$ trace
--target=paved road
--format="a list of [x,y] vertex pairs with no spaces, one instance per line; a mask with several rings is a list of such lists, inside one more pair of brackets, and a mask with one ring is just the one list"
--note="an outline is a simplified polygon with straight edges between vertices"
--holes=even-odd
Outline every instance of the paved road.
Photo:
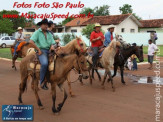
[[[115,77],[114,82],[116,87],[116,91],[112,92],[111,88],[111,84],[105,83],[106,87],[105,90],[100,88],[100,82],[97,80],[94,81],[92,87],[89,83],[88,80],[84,80],[85,85],[82,86],[77,82],[72,85],[73,90],[76,95],[77,96],[73,98],[69,97],[68,98],[62,110],[59,115],[54,115],[51,110],[52,104],[50,90],[46,91],[40,90],[39,93],[40,97],[45,108],[44,110],[39,110],[38,106],[37,106],[35,97],[30,87],[30,83],[28,83],[28,87],[27,92],[23,93],[23,98],[24,104],[34,105],[34,122],[154,122],[155,120],[155,100],[154,102],[155,87],[154,85],[146,84],[136,84],[131,82],[128,77],[124,77],[128,85],[124,86],[120,83],[120,77]],[[14,71],[11,67],[11,62],[7,61],[0,60],[0,107],[4,104],[18,104],[17,98],[18,96],[18,85],[20,82],[20,76],[19,71]],[[57,88],[57,103],[62,100],[61,92]],[[78,77],[72,73],[72,80]],[[161,102],[161,113],[163,113],[163,105]],[[19,67],[19,63],[17,63],[17,67]],[[68,83],[65,83],[66,88]],[[0,111],[0,118],[2,116]]]

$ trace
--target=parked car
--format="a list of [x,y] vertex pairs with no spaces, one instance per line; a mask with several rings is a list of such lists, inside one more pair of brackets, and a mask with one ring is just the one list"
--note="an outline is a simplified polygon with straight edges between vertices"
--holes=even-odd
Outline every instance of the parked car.
[[5,47],[13,45],[15,41],[15,38],[12,36],[3,36],[5,37],[1,37],[0,40],[0,45],[2,48],[6,48]]

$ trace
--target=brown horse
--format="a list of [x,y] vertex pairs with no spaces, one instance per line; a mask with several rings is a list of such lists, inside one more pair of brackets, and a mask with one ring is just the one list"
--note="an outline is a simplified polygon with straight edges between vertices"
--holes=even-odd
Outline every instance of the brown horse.
[[[79,55],[79,53],[75,54],[73,54],[67,55],[63,57],[58,57],[56,60],[56,66],[54,70],[57,71],[53,74],[54,73],[50,72],[49,82],[50,80],[51,87],[53,104],[52,111],[55,113],[59,112],[63,106],[63,105],[67,98],[67,94],[63,86],[64,81],[67,79],[67,76],[71,70],[71,69],[75,68],[78,71],[80,71],[84,79],[88,78],[87,72],[88,73],[87,65],[87,61],[84,55]],[[22,94],[25,90],[27,87],[27,80],[29,75],[31,75],[34,83],[34,91],[38,105],[40,109],[43,109],[43,106],[39,97],[38,93],[37,89],[38,90],[39,72],[35,72],[29,67],[30,61],[34,59],[35,55],[36,54],[30,54],[23,58],[20,64],[21,82],[19,86],[19,95],[18,100],[21,105],[22,103]],[[63,101],[59,104],[58,105],[57,110],[55,106],[56,96],[56,87],[57,85],[64,94],[64,98]]]
[[16,53],[18,54],[14,56],[13,54],[14,48],[14,46],[11,46],[10,50],[11,48],[12,60],[12,68],[14,68],[16,70],[17,69],[15,63],[15,62],[17,58],[21,58],[25,57],[28,49],[31,48],[35,48],[36,50],[36,47],[32,44],[27,42],[23,45],[22,45],[21,49]]

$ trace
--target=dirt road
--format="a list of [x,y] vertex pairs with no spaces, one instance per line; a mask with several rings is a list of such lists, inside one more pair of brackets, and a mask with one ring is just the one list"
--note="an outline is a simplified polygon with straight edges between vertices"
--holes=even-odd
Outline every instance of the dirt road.
[[[89,84],[89,80],[84,80],[85,85],[81,86],[79,82],[72,84],[72,88],[77,97],[72,98],[69,96],[62,110],[59,115],[54,115],[51,110],[52,105],[52,101],[51,97],[50,90],[46,91],[40,90],[39,93],[42,102],[45,108],[44,110],[39,110],[38,106],[37,106],[35,97],[33,92],[30,87],[30,83],[28,83],[28,87],[27,92],[23,93],[23,98],[24,104],[33,105],[34,107],[34,122],[155,122],[155,101],[154,97],[155,93],[155,85],[149,84],[140,84],[134,83],[129,80],[129,77],[125,77],[126,86],[122,85],[120,81],[120,77],[114,77],[114,83],[116,88],[116,92],[112,92],[111,84],[105,83],[105,90],[101,88],[100,83],[96,76],[92,86]],[[0,106],[6,104],[18,104],[17,97],[18,99],[18,86],[20,82],[20,76],[19,71],[14,71],[11,67],[11,62],[7,61],[0,60]],[[57,103],[62,100],[62,95],[58,88],[57,91]],[[72,72],[71,78],[74,80],[78,77],[73,74]],[[163,102],[161,102],[161,113],[163,113]],[[17,63],[17,67],[19,67],[19,63]],[[67,83],[65,83],[66,89],[67,87]],[[163,114],[161,119],[163,122]],[[0,111],[0,118],[2,116]],[[162,87],[161,90],[163,91]],[[143,73],[142,69],[141,70]]]

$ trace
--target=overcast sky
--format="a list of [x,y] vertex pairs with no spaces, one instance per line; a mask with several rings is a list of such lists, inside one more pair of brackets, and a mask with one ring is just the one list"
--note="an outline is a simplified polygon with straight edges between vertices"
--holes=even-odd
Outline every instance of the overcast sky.
[[[110,14],[113,15],[120,14],[119,7],[122,6],[124,5],[122,4],[128,4],[132,5],[133,11],[139,16],[143,18],[141,19],[156,19],[163,18],[163,0],[79,0],[86,6],[84,7],[89,7],[93,8],[97,6],[108,5],[110,6]],[[57,14],[65,14],[68,12],[70,12],[70,14],[78,14],[81,9],[82,8],[76,8],[72,9],[68,8],[57,8],[59,9],[51,8],[35,8],[33,7],[35,3],[36,2],[42,3],[45,2],[51,5],[52,5],[53,2],[58,2],[64,4],[65,6],[67,2],[76,3],[80,2],[77,0],[68,0],[70,1],[62,0],[0,0],[1,2],[0,6],[0,10],[4,10],[2,9],[9,10],[16,10],[20,12],[24,12],[25,13],[29,11],[33,11],[38,14],[51,13],[53,12]],[[20,4],[24,2],[27,4],[32,4],[33,6],[30,8],[13,8],[13,6],[14,2],[18,2]],[[63,20],[61,19],[55,19],[54,21],[57,23]],[[40,21],[38,20],[40,19],[36,19],[36,22]]]

